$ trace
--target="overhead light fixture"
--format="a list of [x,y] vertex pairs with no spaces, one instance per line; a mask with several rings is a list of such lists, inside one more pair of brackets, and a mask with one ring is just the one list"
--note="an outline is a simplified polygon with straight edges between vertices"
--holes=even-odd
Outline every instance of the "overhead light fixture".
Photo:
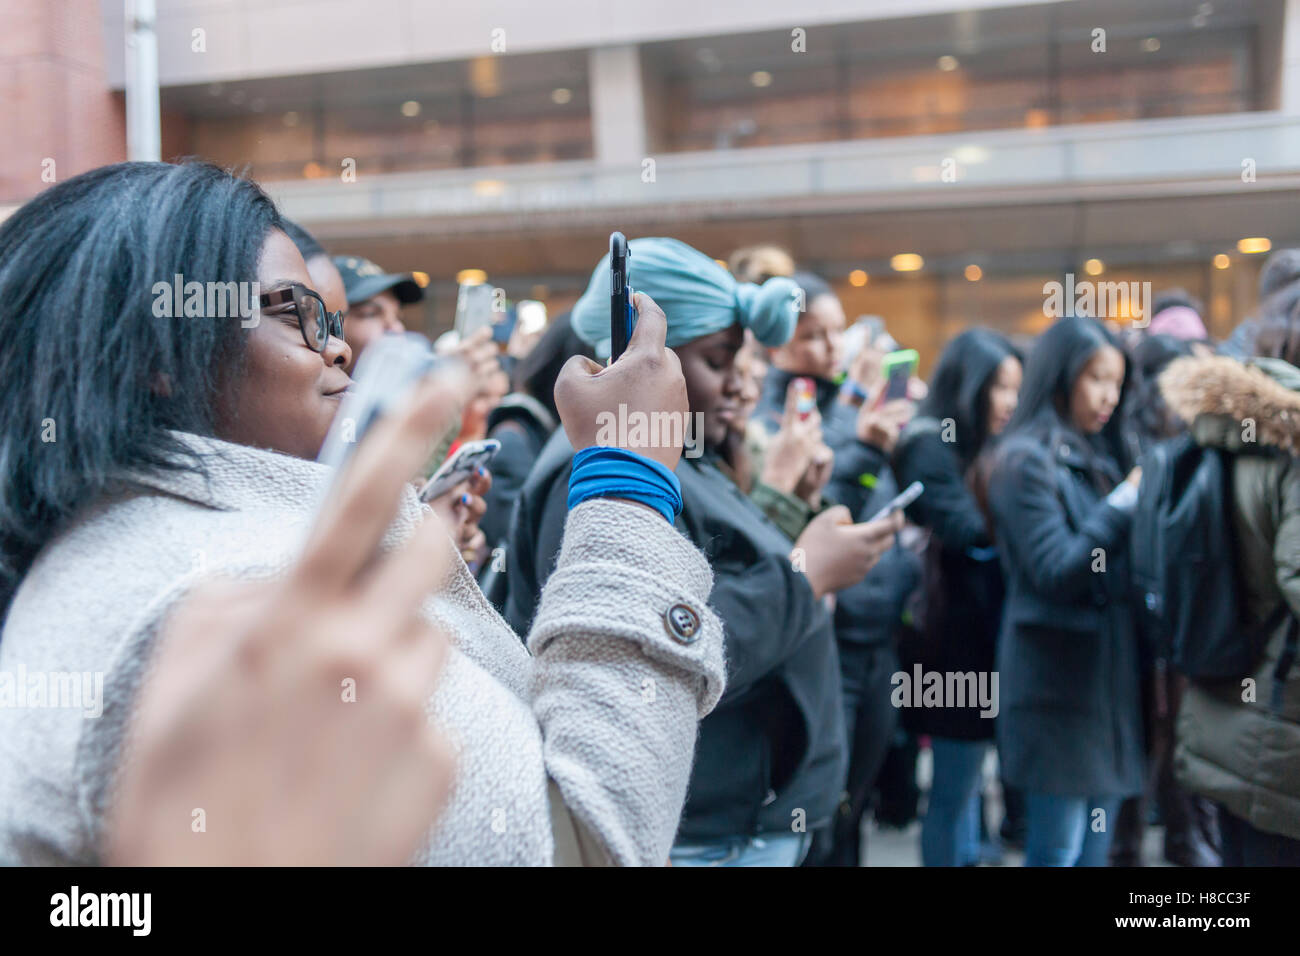
[[938,69],[944,72],[951,72],[955,70],[959,67],[959,61],[955,56],[949,55],[944,55],[938,58],[937,63]]
[[1084,263],[1084,270],[1089,275],[1095,276],[1103,274],[1105,270],[1105,266],[1101,259],[1091,258]]
[[423,289],[429,285],[430,279],[429,275],[425,272],[421,271],[412,271],[412,277],[418,286]]
[[976,282],[982,280],[983,272],[980,266],[976,264],[970,264],[965,267],[964,274],[967,281]]
[[418,116],[421,111],[421,104],[417,101],[413,100],[409,100],[402,103],[400,110],[403,116],[410,118]]
[[1241,238],[1237,243],[1237,248],[1240,253],[1245,254],[1256,254],[1268,252],[1271,248],[1271,241],[1267,238],[1261,237]]
[[502,180],[487,179],[475,181],[472,187],[474,194],[481,197],[491,197],[498,196],[504,193],[506,184]]
[[910,272],[919,271],[924,266],[924,261],[921,255],[913,253],[901,253],[893,256],[890,261],[891,267],[894,271],[901,272]]
[[1142,40],[1141,47],[1144,52],[1152,53],[1158,51],[1161,47],[1161,41],[1156,37],[1148,37]]
[[497,96],[501,93],[501,86],[498,65],[498,58],[494,56],[480,56],[471,60],[469,64],[469,83],[474,94],[481,98],[491,98]]
[[560,87],[555,89],[551,93],[551,98],[554,103],[558,105],[568,104],[572,99],[572,91],[567,88]]
[[961,146],[954,150],[953,157],[960,163],[964,165],[975,165],[987,162],[990,157],[990,151],[985,147],[973,144]]
[[458,284],[465,285],[483,285],[487,280],[487,274],[483,269],[470,268],[460,270],[456,275],[456,280]]
[[750,81],[753,86],[760,88],[764,88],[770,86],[772,82],[772,76],[770,72],[763,70],[757,70],[750,74]]
[[848,280],[851,286],[860,288],[866,286],[869,280],[869,275],[865,270],[855,269],[850,272],[848,276]]
[[1213,259],[1213,265],[1217,270],[1224,270],[1230,267],[1230,259],[1228,255],[1221,253],[1215,255]]

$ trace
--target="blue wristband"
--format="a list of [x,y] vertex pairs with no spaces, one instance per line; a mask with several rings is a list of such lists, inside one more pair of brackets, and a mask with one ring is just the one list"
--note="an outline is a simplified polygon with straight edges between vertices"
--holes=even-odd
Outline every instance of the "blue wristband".
[[570,510],[585,501],[600,497],[614,497],[638,502],[654,508],[671,524],[682,509],[681,485],[676,476],[662,464],[642,455],[618,447],[592,446],[578,451],[574,457],[570,477],[567,503]]
[[850,395],[863,402],[869,397],[866,391],[854,380],[846,378],[840,389],[842,393]]

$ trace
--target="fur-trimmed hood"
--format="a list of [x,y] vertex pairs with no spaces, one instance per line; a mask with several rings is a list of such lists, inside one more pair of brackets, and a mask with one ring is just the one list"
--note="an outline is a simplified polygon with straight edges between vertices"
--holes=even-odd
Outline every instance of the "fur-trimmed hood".
[[[1251,442],[1276,448],[1293,455],[1300,455],[1300,370],[1279,359],[1255,358],[1245,363],[1223,356],[1176,358],[1158,377],[1159,388],[1171,411],[1190,426],[1199,443],[1237,450],[1248,449]],[[1247,426],[1248,420],[1254,422],[1253,430]]]

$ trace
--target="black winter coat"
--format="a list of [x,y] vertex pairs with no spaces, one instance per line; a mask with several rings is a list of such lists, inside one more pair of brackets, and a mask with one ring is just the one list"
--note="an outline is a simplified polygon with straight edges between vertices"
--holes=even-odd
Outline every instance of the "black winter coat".
[[[943,441],[942,425],[932,418],[915,419],[905,430],[894,452],[894,468],[900,486],[923,481],[925,492],[906,510],[910,520],[931,532],[926,565],[933,577],[925,582],[934,593],[926,594],[924,626],[900,651],[904,671],[911,672],[913,663],[920,663],[924,672],[989,674],[995,669],[995,655],[1004,595],[1002,570],[986,519],[967,482],[963,462],[953,443]],[[913,707],[904,712],[905,723],[912,732],[965,740],[986,740],[994,738],[995,718],[981,716],[981,708],[974,702],[965,707]]]
[[[1129,516],[1104,500],[1090,478],[1097,464],[1078,435],[1058,428],[1045,440],[1022,433],[1006,438],[991,477],[990,500],[1008,588],[997,652],[1001,691],[997,738],[1004,780],[1026,790],[1077,796],[1129,796],[1142,791],[1144,770],[1139,651],[1130,598],[1127,547]],[[1117,469],[1107,480],[1119,481]]]
[[[790,832],[793,821],[803,819],[809,831],[831,819],[847,774],[838,659],[830,617],[790,558],[792,543],[707,457],[681,460],[676,472],[682,486],[684,507],[676,526],[706,554],[716,576],[709,602],[724,624],[728,686],[716,709],[702,720],[679,839],[696,841],[767,832]],[[565,521],[572,449],[561,429],[545,447],[519,498],[510,537],[506,618],[519,633],[527,633],[542,587],[553,569]]]

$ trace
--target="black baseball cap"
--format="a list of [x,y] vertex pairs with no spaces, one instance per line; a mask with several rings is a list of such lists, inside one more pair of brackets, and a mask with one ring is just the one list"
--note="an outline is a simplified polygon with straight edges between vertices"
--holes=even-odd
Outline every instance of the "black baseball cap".
[[394,274],[386,273],[374,262],[357,256],[341,255],[333,257],[333,261],[343,280],[349,307],[365,301],[385,291],[392,291],[401,303],[409,304],[421,301],[424,297],[424,290],[411,273]]

